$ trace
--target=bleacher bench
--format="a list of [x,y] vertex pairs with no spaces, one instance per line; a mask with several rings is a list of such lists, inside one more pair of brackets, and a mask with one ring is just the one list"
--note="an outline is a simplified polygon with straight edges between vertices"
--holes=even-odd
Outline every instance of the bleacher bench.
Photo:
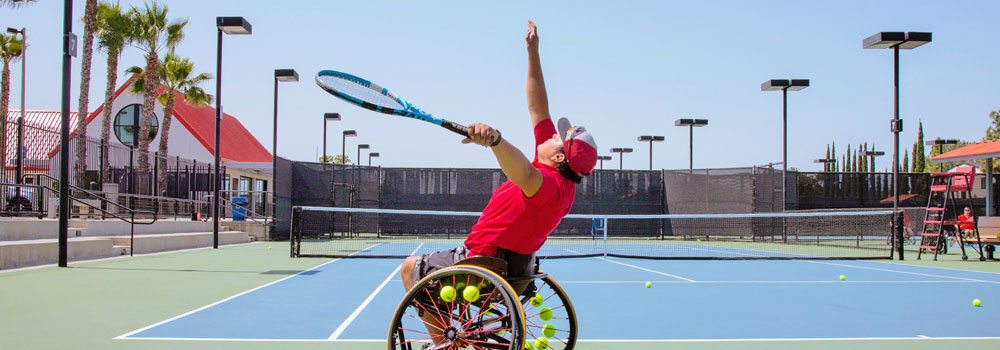
[[985,216],[977,218],[979,219],[978,227],[981,241],[988,259],[993,259],[993,253],[997,245],[1000,245],[1000,238],[998,238],[998,234],[1000,234],[1000,217],[988,217]]

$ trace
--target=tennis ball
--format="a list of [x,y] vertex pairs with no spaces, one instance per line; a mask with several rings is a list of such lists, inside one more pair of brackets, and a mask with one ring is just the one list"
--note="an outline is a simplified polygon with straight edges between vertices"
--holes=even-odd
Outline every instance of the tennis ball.
[[645,285],[646,288],[651,288],[652,285],[651,282],[646,282]]
[[697,243],[701,243],[701,240],[699,239],[697,239]]
[[554,337],[556,333],[556,327],[551,324],[546,324],[543,328],[542,332],[544,336],[549,337]]
[[454,287],[450,286],[444,286],[439,293],[442,300],[446,302],[452,302],[456,297],[456,291]]
[[268,248],[270,251],[273,247],[272,246],[268,246]]
[[460,282],[455,285],[457,291],[458,290],[464,290],[466,286],[465,282]]
[[553,317],[553,313],[551,309],[547,307],[543,307],[542,309],[541,307],[539,314],[539,318],[544,321],[548,321],[552,319]]
[[977,299],[974,299],[973,301],[973,305],[976,307],[981,307],[982,303],[981,300]]
[[479,296],[479,291],[477,287],[473,286],[469,286],[464,288],[463,292],[463,296],[466,301],[471,302],[478,300]]
[[535,347],[539,350],[543,350],[547,349],[548,345],[548,339],[544,337],[540,337],[536,339],[534,343]]
[[840,275],[839,279],[842,281],[845,280],[846,277],[844,275]]
[[534,346],[529,342],[526,342],[523,349],[532,350],[534,350]]
[[542,306],[544,301],[539,294],[536,294],[535,296],[530,299],[530,303],[533,307],[537,307]]

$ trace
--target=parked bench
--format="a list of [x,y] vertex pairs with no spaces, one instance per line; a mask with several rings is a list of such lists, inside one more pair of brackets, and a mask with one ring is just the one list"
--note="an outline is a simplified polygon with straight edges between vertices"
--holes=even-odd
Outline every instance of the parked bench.
[[987,217],[983,216],[978,218],[979,221],[978,226],[980,240],[984,246],[984,250],[988,259],[993,259],[993,255],[997,245],[1000,245],[1000,225],[1000,217]]

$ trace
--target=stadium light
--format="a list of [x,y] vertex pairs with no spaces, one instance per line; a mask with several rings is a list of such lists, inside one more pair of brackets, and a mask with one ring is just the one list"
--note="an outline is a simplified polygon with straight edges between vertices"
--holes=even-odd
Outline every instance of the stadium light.
[[813,161],[814,163],[825,164],[823,165],[831,163],[836,164],[836,159],[834,158],[822,158],[820,159],[814,159]]
[[623,162],[622,158],[624,153],[630,153],[634,150],[631,148],[612,148],[611,151],[613,153],[619,153],[620,163],[620,170],[623,170]]
[[904,259],[904,251],[902,221],[902,216],[899,211],[899,135],[903,130],[903,124],[899,116],[899,49],[912,49],[931,42],[933,35],[929,32],[879,32],[863,40],[863,49],[884,49],[889,48],[893,49],[894,65],[894,114],[890,126],[890,131],[894,134],[893,161],[892,171],[893,175],[893,203],[895,240],[900,260]]
[[[939,154],[943,154],[943,146],[946,145],[956,144],[960,141],[956,139],[934,139],[936,140],[926,141],[925,142],[926,145],[934,146],[938,146],[938,150]],[[943,172],[943,162],[939,164],[939,172]]]
[[326,167],[327,149],[327,121],[338,121],[342,119],[339,113],[324,113],[323,130],[323,157],[320,162],[323,163],[324,168]]
[[863,152],[863,155],[871,158],[871,169],[870,167],[871,172],[876,172],[875,167],[875,157],[883,156],[886,153],[882,151],[876,151],[872,150],[874,151],[867,151]]
[[359,144],[357,147],[357,156],[356,161],[359,166],[360,164],[360,150],[363,149],[370,149],[370,145],[368,144]]
[[21,60],[22,71],[21,74],[21,88],[20,115],[17,121],[16,133],[15,172],[15,183],[22,184],[23,169],[25,153],[24,148],[24,129],[25,107],[25,71],[27,46],[26,35],[26,28],[22,27],[20,30],[8,27],[7,32],[15,35],[20,34],[22,43]]
[[342,143],[342,165],[346,165],[346,137],[355,137],[359,134],[354,130],[345,130],[344,132],[343,130]]
[[[249,35],[252,31],[250,23],[246,21],[243,17],[216,17],[217,29],[217,61],[216,88],[216,108],[214,148],[213,153],[215,174],[213,192],[212,210],[213,220],[213,248],[217,250],[219,239],[219,221],[221,208],[220,197],[220,191],[222,183],[222,175],[220,169],[221,149],[220,145],[221,121],[223,115],[221,103],[222,75],[222,50],[223,34],[240,35]],[[277,99],[275,96],[275,105]]]
[[613,158],[610,156],[598,156],[598,160],[600,161],[600,170],[603,170],[603,161],[606,160],[610,160]]
[[689,170],[693,170],[693,127],[703,127],[708,125],[708,119],[682,119],[684,118],[675,120],[675,126],[689,126]]
[[665,140],[665,136],[659,136],[643,135],[638,137],[638,141],[643,142],[649,142],[649,170],[652,170],[652,159],[653,161],[652,152],[652,142],[661,142]]
[[807,79],[772,79],[761,84],[761,91],[782,91],[783,99],[783,150],[782,165],[783,169],[782,174],[782,212],[787,209],[787,142],[787,93],[789,90],[794,91],[800,91],[810,86],[810,81]]
[[374,157],[378,157],[381,155],[377,152],[370,152],[368,155],[368,166],[371,166],[371,158]]

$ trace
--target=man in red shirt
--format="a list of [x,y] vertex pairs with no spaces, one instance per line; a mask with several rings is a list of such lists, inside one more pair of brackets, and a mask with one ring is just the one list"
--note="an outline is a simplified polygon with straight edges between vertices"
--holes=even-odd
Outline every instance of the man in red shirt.
[[[534,255],[571,208],[575,194],[575,185],[591,172],[597,161],[597,149],[593,137],[582,127],[574,127],[564,118],[560,119],[558,133],[550,118],[548,104],[538,53],[538,38],[535,25],[530,21],[526,38],[529,61],[526,92],[535,142],[535,157],[531,162],[514,146],[503,140],[496,144],[499,134],[488,125],[477,123],[468,126],[470,137],[461,142],[490,147],[502,170],[509,180],[496,189],[478,221],[474,226],[463,245],[450,250],[409,257],[402,263],[401,276],[407,292],[420,279],[436,270],[453,265],[468,256],[492,256],[508,260],[508,275],[517,276],[532,273],[535,262]],[[435,343],[440,342],[439,327],[427,327],[435,337]],[[431,317],[424,322],[436,323]]]
[[965,207],[963,214],[958,216],[958,221],[963,223],[959,225],[959,230],[965,239],[971,239],[975,238],[974,233],[974,218],[970,207]]

